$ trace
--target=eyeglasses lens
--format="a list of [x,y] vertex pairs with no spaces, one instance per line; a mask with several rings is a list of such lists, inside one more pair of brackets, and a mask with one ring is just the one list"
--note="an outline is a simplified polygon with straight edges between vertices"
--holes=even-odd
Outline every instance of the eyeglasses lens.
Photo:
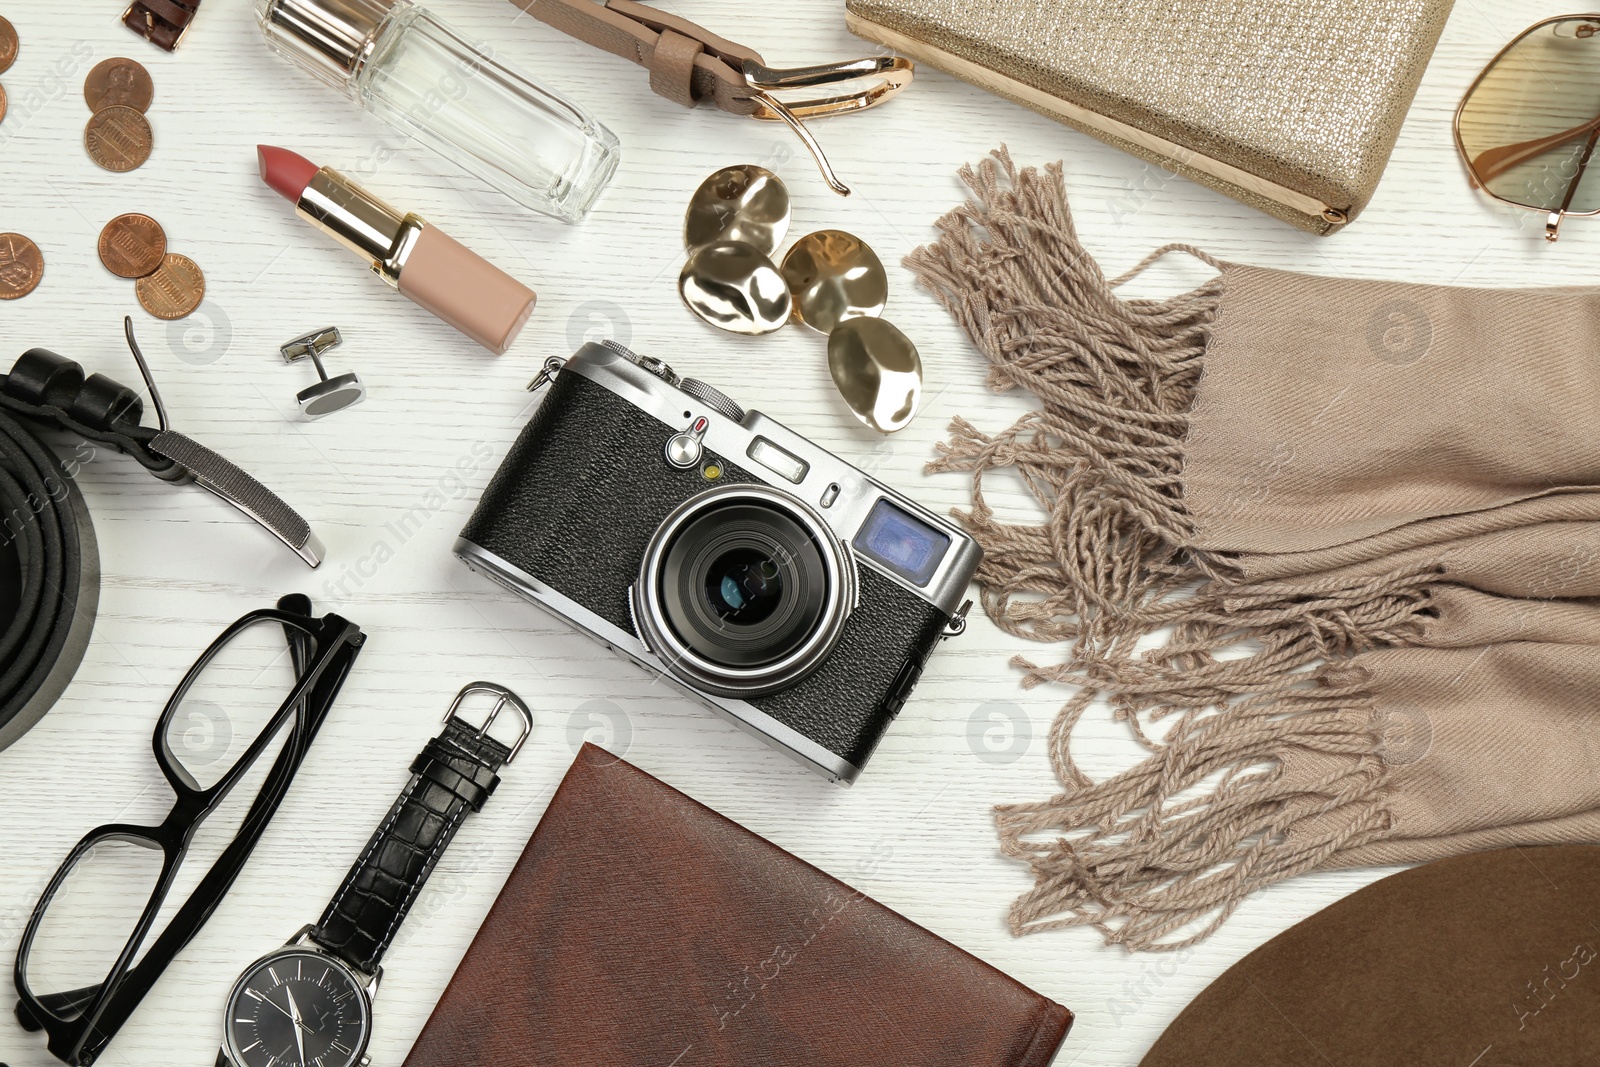
[[[175,759],[201,789],[209,788],[227,774],[269,725],[294,688],[296,677],[288,637],[279,622],[262,620],[239,631],[199,672],[166,723],[166,742]],[[264,754],[261,762],[268,764],[276,748]]]
[[157,884],[162,869],[163,853],[149,842],[107,837],[95,842],[80,853],[45,910],[26,960],[25,978],[29,989],[59,1018],[78,1018],[112,969],[134,929]]
[[1600,179],[1592,165],[1567,200],[1583,162],[1600,137],[1600,19],[1570,18],[1538,26],[1514,42],[1485,73],[1463,103],[1458,125],[1461,147],[1479,184],[1503,200],[1538,210],[1581,212],[1600,210]]

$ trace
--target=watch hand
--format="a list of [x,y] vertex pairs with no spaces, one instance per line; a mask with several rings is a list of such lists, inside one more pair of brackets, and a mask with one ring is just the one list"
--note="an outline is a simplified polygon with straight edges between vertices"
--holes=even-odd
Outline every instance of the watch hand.
[[301,1064],[304,1065],[306,1060],[302,1032],[306,1029],[301,1019],[300,1013],[290,988],[286,986],[285,990],[291,1013],[291,1017],[295,1025],[294,1034]]
[[275,1002],[271,1000],[269,996],[262,994],[260,999],[274,1008],[281,1013],[291,1018],[297,1028],[297,1038],[298,1036],[298,1030],[305,1030],[309,1033],[310,1032],[296,1015]]

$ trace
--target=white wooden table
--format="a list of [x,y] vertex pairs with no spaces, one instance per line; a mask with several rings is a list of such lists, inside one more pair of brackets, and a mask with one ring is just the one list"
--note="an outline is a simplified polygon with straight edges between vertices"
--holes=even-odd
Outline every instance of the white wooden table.
[[[954,414],[998,429],[1026,408],[1025,399],[987,394],[980,359],[935,302],[895,265],[888,315],[919,344],[929,379],[923,411],[910,429],[884,440],[856,427],[830,385],[819,340],[797,329],[751,340],[710,331],[681,308],[675,290],[682,211],[691,189],[716,167],[755,160],[778,170],[794,194],[793,236],[830,226],[861,234],[890,265],[931,236],[933,220],[962,196],[953,171],[1004,141],[1022,163],[1062,159],[1084,243],[1115,273],[1163,241],[1188,240],[1228,259],[1316,272],[1486,286],[1600,281],[1600,225],[1574,219],[1554,248],[1540,239],[1538,218],[1502,211],[1470,191],[1449,140],[1452,108],[1482,63],[1526,24],[1572,6],[1555,0],[1460,0],[1373,205],[1346,234],[1316,239],[932,70],[887,109],[814,125],[855,197],[835,197],[786,130],[655,99],[637,68],[572,43],[499,0],[435,0],[440,12],[590,107],[624,142],[623,166],[589,220],[575,228],[527,214],[269,54],[243,0],[209,0],[181,53],[171,57],[134,38],[115,21],[122,0],[0,5],[22,36],[21,58],[3,77],[11,112],[0,126],[0,228],[31,235],[48,261],[38,292],[0,307],[1,356],[41,344],[127,382],[137,380],[119,332],[131,312],[176,426],[234,458],[304,512],[329,548],[315,573],[216,499],[159,484],[124,456],[101,455],[79,477],[95,518],[105,578],[94,640],[72,687],[39,726],[0,757],[0,960],[7,975],[23,924],[47,877],[81,833],[104,821],[158,819],[171,800],[148,748],[156,712],[190,660],[229,620],[295,589],[360,623],[372,637],[293,789],[229,898],[152,992],[101,1061],[109,1065],[209,1065],[219,1041],[221,998],[244,964],[317,916],[406,777],[405,769],[462,683],[484,677],[518,689],[536,709],[539,726],[493,802],[463,830],[388,958],[371,1054],[380,1066],[400,1063],[583,738],[592,739],[1077,1011],[1058,1064],[1131,1067],[1188,1000],[1249,949],[1384,872],[1309,875],[1256,896],[1210,941],[1178,955],[1130,956],[1083,930],[1013,939],[1003,917],[1028,875],[998,854],[989,806],[1053,792],[1043,739],[1063,692],[1022,691],[1006,659],[1023,648],[982,618],[942,650],[855,788],[832,787],[457,563],[449,546],[529,410],[524,385],[545,357],[608,335],[712,382],[941,511],[968,501],[966,481],[920,473]],[[536,288],[541,304],[513,351],[495,359],[383,287],[344,252],[300,223],[255,174],[255,144],[277,143],[359,176],[375,192],[427,217]],[[172,326],[149,318],[94,254],[100,226],[125,210],[151,213],[209,279],[201,312]],[[844,30],[841,0],[680,0],[670,6],[789,65],[869,52]],[[94,62],[118,54],[144,62],[156,80],[154,157],[126,176],[99,171],[82,151],[82,78]],[[331,366],[359,372],[371,391],[366,404],[311,425],[292,417],[311,370],[278,359],[283,340],[334,323],[347,335]],[[1086,766],[1105,774],[1131,758],[1121,727],[1092,717],[1079,733]],[[15,1067],[55,1063],[6,1013],[0,1020],[0,1058]],[[1171,291],[1195,277],[1175,271],[1141,280],[1139,292]]]

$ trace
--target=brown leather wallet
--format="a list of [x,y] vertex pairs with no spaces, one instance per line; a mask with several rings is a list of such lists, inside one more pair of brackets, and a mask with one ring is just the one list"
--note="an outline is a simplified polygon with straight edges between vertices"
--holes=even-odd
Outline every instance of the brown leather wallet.
[[520,1065],[636,1067],[885,1067],[1046,1067],[1070,1028],[1072,1013],[896,913],[596,746],[584,745],[411,1052],[405,1067]]

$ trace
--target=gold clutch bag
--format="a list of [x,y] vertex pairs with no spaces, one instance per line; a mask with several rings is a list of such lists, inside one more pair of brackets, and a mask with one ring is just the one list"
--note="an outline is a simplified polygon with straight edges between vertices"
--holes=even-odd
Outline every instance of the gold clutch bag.
[[1325,235],[1357,216],[1375,190],[1454,0],[1129,0],[1115,4],[1097,0],[846,0],[850,30],[1019,103],[1304,229]]

